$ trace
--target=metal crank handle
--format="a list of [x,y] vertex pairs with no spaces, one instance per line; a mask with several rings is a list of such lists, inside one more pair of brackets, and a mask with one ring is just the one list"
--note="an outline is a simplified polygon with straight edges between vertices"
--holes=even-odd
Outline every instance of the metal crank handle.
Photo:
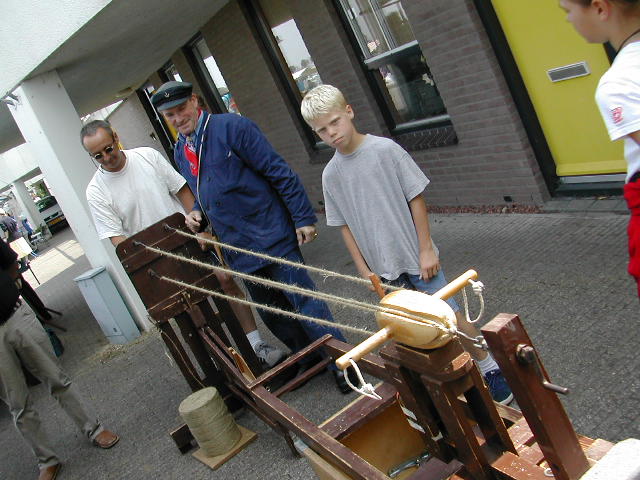
[[520,363],[532,365],[536,374],[540,380],[543,387],[548,390],[561,394],[566,395],[569,393],[569,389],[552,383],[546,379],[541,367],[540,362],[533,347],[529,345],[519,344],[516,348],[516,357]]
[[389,327],[385,327],[350,350],[336,360],[336,365],[339,369],[344,370],[351,365],[349,361],[351,359],[357,362],[359,360],[365,355],[382,345],[393,337],[393,331]]
[[394,478],[398,476],[401,472],[409,468],[416,467],[420,465],[424,461],[429,458],[430,454],[427,452],[425,452],[416,457],[408,460],[388,470],[388,475],[390,478]]

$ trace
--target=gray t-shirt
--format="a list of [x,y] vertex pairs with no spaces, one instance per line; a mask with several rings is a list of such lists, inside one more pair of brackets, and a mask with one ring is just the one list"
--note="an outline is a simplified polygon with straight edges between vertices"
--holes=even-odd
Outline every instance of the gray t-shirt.
[[429,181],[407,152],[392,140],[367,134],[361,145],[352,154],[343,155],[336,151],[333,157],[323,172],[322,178],[327,224],[331,226],[348,225],[360,250],[370,269],[377,274],[389,280],[396,279],[401,273],[420,274],[419,261],[419,246],[416,232],[408,202],[423,192]]

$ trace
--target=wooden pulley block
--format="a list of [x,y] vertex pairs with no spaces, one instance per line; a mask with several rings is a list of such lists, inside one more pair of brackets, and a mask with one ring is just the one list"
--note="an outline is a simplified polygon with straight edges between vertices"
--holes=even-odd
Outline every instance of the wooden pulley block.
[[[380,306],[392,308],[394,312],[376,312],[375,316],[378,326],[383,329],[388,328],[392,330],[394,340],[400,343],[417,348],[425,349],[437,348],[449,342],[453,337],[443,329],[450,330],[457,326],[455,313],[449,305],[443,300],[418,291],[408,290],[400,290],[387,294],[380,302]],[[408,315],[402,315],[401,311]],[[444,328],[438,328],[438,324]]]
[[[469,280],[477,280],[477,272],[469,270],[433,295],[411,290],[399,290],[388,294],[381,299],[380,306],[394,308],[395,312],[376,312],[376,320],[381,330],[370,337],[336,360],[337,367],[343,370],[350,366],[350,360],[356,361],[393,338],[397,342],[416,348],[427,349],[439,348],[449,342],[454,337],[445,330],[455,329],[457,325],[455,311],[443,300],[452,296],[467,285]],[[445,328],[438,328],[434,323],[440,325]]]

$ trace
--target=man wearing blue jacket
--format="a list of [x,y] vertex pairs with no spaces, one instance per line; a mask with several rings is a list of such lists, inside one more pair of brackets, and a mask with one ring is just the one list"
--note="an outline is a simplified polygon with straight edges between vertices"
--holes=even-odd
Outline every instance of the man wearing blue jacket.
[[[181,173],[187,180],[196,198],[194,209],[187,217],[187,226],[193,231],[199,231],[203,221],[208,222],[221,241],[238,247],[298,262],[304,262],[299,246],[314,240],[317,235],[315,225],[317,219],[299,178],[279,154],[274,150],[255,123],[237,114],[210,114],[199,108],[190,83],[171,81],[162,85],[151,99],[154,106],[179,133],[174,152],[174,159]],[[261,311],[261,316],[270,330],[294,353],[327,333],[342,341],[346,340],[337,328],[328,328],[311,322],[294,320],[289,317]],[[310,289],[316,289],[306,270],[271,262],[248,255],[226,250],[223,255],[231,269],[285,283],[293,284]],[[253,282],[245,282],[251,296],[256,302],[298,312],[312,317],[333,320],[328,306],[322,301],[301,295],[269,288]],[[345,394],[350,391],[341,371],[332,370],[338,386]]]

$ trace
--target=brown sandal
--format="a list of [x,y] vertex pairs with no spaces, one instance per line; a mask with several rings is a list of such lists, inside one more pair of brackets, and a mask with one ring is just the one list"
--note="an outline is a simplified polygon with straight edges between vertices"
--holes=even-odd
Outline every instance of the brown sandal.
[[116,434],[108,430],[104,430],[93,439],[93,445],[99,448],[104,449],[108,449],[114,446],[119,440],[119,436]]

